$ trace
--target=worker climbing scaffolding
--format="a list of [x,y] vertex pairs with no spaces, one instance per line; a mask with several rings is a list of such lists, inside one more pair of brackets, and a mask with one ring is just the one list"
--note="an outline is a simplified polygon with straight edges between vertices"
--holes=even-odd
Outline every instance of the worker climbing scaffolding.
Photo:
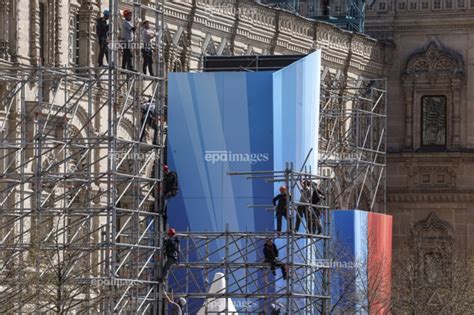
[[291,200],[291,196],[288,194],[286,186],[281,186],[279,189],[279,194],[274,197],[272,201],[274,206],[275,206],[276,211],[277,225],[277,232],[280,233],[282,229],[282,219],[284,216],[287,221],[287,230],[290,231],[291,229],[291,217],[288,217],[288,204],[287,199]]

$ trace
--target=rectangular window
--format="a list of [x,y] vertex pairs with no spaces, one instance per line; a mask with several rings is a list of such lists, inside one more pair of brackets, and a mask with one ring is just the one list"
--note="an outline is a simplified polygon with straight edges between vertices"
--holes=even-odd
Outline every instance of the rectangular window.
[[452,0],[446,0],[446,8],[452,8]]
[[441,7],[441,1],[439,0],[434,0],[433,4],[433,8],[436,9],[440,9]]
[[422,9],[428,9],[429,7],[429,3],[427,2],[422,2]]
[[464,0],[458,0],[458,8],[464,8]]
[[412,10],[416,10],[417,8],[417,3],[415,2],[411,2],[410,5],[410,9]]
[[404,2],[400,2],[399,5],[399,9],[401,10],[405,10],[406,8],[406,3]]
[[422,119],[421,126],[422,131],[421,140],[421,146],[446,146],[446,96],[423,96],[421,102],[421,115]]
[[379,10],[385,10],[386,6],[386,4],[382,2],[383,3],[379,3]]

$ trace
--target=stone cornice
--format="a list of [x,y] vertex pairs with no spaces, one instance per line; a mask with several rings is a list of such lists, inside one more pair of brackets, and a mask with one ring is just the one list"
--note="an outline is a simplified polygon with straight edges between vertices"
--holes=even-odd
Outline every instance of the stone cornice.
[[474,201],[474,189],[464,188],[387,188],[387,202],[470,202]]
[[[474,163],[474,152],[454,152],[450,153],[446,152],[426,152],[421,153],[405,152],[401,152],[397,153],[389,153],[387,156],[387,163],[403,163],[432,164],[446,164],[469,163]],[[434,153],[437,156],[433,156]]]
[[366,27],[366,32],[374,33],[380,31],[388,31],[386,30],[395,31],[413,31],[418,32],[421,30],[440,30],[444,29],[448,30],[459,29],[474,29],[474,23],[467,23],[457,24],[453,23],[449,24],[434,24],[418,25],[410,23],[408,26],[407,24],[401,25],[397,25],[391,26],[374,24]]
[[[253,42],[258,47],[269,47],[275,32],[275,23],[278,18],[279,34],[275,49],[275,53],[298,53],[305,54],[315,47],[320,48],[327,52],[323,57],[323,61],[344,65],[345,58],[329,56],[338,51],[346,55],[349,48],[349,37],[353,36],[352,51],[353,60],[350,65],[352,70],[371,73],[378,76],[383,75],[384,59],[384,46],[374,39],[362,34],[356,34],[340,29],[333,25],[325,22],[313,21],[284,10],[271,8],[257,3],[241,1],[241,5],[245,5],[247,16],[243,16],[234,31],[236,32],[235,41]],[[193,29],[203,34],[207,33],[221,37],[232,37],[232,28],[235,22],[235,14],[232,10],[233,6],[225,6],[221,13],[218,9],[214,9],[205,1],[198,1]],[[190,1],[184,0],[182,4],[171,3],[165,10],[166,23],[178,24],[183,25],[181,20],[185,20],[190,10]]]

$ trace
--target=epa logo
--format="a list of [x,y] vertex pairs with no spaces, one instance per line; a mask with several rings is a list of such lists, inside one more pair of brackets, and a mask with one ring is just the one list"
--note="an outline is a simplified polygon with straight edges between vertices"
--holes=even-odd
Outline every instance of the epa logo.
[[269,161],[269,153],[235,153],[231,151],[227,151],[205,151],[204,160],[213,164],[220,162],[241,162],[248,163],[253,165],[260,162],[265,162]]

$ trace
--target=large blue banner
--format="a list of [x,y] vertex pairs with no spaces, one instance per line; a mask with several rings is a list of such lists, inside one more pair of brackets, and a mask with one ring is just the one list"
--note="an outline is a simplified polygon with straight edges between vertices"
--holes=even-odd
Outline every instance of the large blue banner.
[[169,79],[169,118],[168,159],[170,168],[178,171],[180,186],[180,191],[177,197],[171,200],[169,206],[170,225],[181,231],[225,231],[226,227],[231,231],[260,231],[273,230],[272,213],[259,208],[249,208],[248,205],[269,203],[273,196],[272,186],[260,181],[251,181],[242,176],[229,176],[227,172],[246,172],[273,169],[273,147],[272,72],[249,73],[245,72],[218,72],[216,73],[171,73]]

